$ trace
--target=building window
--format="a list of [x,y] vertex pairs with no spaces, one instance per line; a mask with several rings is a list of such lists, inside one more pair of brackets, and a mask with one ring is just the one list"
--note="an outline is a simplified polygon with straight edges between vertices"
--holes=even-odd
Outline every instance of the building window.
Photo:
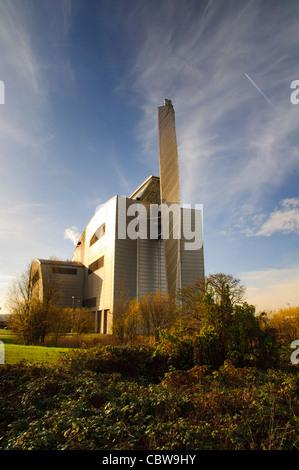
[[58,274],[69,275],[77,275],[77,269],[71,268],[53,267],[52,268],[52,273]]
[[83,307],[91,308],[96,307],[96,297],[92,298],[91,298],[83,300]]
[[102,257],[98,259],[94,262],[89,265],[88,268],[88,274],[90,274],[96,271],[104,266],[104,256],[102,256]]
[[105,223],[99,227],[93,235],[90,240],[90,246],[91,246],[99,240],[105,233]]
[[95,327],[96,333],[101,333],[102,316],[102,310],[96,312],[96,316]]
[[103,326],[103,334],[107,334],[107,326],[108,314],[109,310],[104,310]]

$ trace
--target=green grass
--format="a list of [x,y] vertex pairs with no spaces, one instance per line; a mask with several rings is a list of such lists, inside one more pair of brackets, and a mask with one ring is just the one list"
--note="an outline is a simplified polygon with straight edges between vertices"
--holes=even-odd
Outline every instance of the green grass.
[[44,346],[30,346],[18,344],[16,336],[9,330],[0,330],[0,340],[4,343],[5,361],[6,364],[14,364],[22,361],[37,362],[45,362],[58,360],[61,354],[63,354],[69,351],[69,348],[48,347]]

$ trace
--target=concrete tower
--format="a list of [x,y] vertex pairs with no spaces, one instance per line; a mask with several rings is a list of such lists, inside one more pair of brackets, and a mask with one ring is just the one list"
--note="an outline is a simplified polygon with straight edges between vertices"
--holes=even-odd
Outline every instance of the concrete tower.
[[[175,127],[175,115],[171,100],[165,99],[164,106],[158,108],[159,147],[160,183],[160,190],[161,204],[166,204],[169,210],[172,204],[174,208],[180,208],[179,168],[177,147],[177,143]],[[163,240],[165,257],[165,262],[168,292],[171,296],[175,296],[177,292],[179,270],[180,256],[180,241],[177,235],[178,229],[177,224],[181,224],[178,216],[169,218],[169,236]],[[163,225],[163,210],[162,212],[162,227]],[[171,215],[170,211],[167,212]]]

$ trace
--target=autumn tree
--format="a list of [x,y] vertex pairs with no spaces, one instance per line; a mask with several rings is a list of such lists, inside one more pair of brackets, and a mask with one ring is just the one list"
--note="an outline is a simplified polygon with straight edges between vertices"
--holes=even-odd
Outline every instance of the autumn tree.
[[275,312],[271,312],[268,316],[267,322],[270,326],[276,330],[278,335],[283,342],[290,343],[299,338],[299,307],[294,307],[290,308],[281,309]]
[[149,336],[153,335],[156,341],[159,339],[159,330],[170,328],[176,320],[178,316],[178,308],[175,300],[168,295],[158,292],[154,295],[144,295],[139,301],[139,308],[141,320],[144,330]]
[[44,341],[46,334],[51,331],[55,319],[56,324],[59,320],[59,316],[57,313],[57,308],[53,305],[60,295],[61,287],[60,281],[55,273],[49,273],[44,279],[43,294],[43,301],[39,297],[38,292],[34,287],[32,280],[31,263],[22,274],[14,280],[10,288],[7,305],[11,314],[10,325],[13,330],[25,344],[36,344]]
[[240,364],[251,357],[260,362],[263,355],[269,357],[273,352],[273,360],[275,355],[275,339],[270,329],[261,328],[261,321],[255,316],[255,307],[247,304],[244,300],[245,288],[241,283],[239,279],[227,274],[219,273],[208,276],[205,280],[199,280],[191,286],[183,288],[180,293],[180,298],[182,305],[182,318],[189,325],[189,329],[193,331],[196,360],[201,363],[208,363],[218,367],[227,358],[233,358],[238,360]]
[[214,274],[210,274],[206,279],[205,292],[211,294],[215,303],[219,305],[220,304],[225,302],[229,302],[233,306],[237,304],[241,304],[243,302],[245,293],[245,286],[241,282],[239,278],[237,278],[230,274],[218,273]]
[[[224,323],[228,323],[232,314],[234,306],[239,303],[240,305],[244,300],[245,288],[241,283],[239,279],[229,274],[218,273],[209,275],[204,279],[198,279],[195,283],[180,290],[179,297],[181,305],[182,318],[187,319],[190,323],[194,322],[198,327],[206,321],[210,323],[219,323],[219,315]],[[214,309],[216,305],[218,308]]]
[[141,323],[139,304],[136,298],[135,298],[130,301],[128,308],[127,313],[125,320],[125,326],[124,324],[126,338],[130,343],[134,343],[135,340],[140,330],[140,321]]
[[79,308],[75,309],[74,316],[74,321],[72,327],[73,332],[77,333],[78,335],[86,333],[89,333],[94,330],[94,318],[93,313],[86,307],[82,307],[84,308]]
[[126,285],[126,279],[124,276],[119,283],[117,288],[114,307],[113,312],[113,333],[118,339],[122,344],[125,343],[126,333],[126,321],[128,314],[129,304],[130,300],[128,291]]

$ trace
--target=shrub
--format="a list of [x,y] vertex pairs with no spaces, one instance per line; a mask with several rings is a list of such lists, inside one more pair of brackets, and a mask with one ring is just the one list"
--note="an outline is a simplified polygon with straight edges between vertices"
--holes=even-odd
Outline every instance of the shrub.
[[101,346],[82,351],[76,350],[65,355],[62,359],[63,363],[72,369],[80,371],[82,368],[99,373],[119,373],[126,377],[156,382],[160,380],[168,369],[167,358],[160,354],[154,354],[155,350],[153,347],[141,345],[141,346]]
[[194,366],[194,347],[192,338],[189,337],[187,329],[180,324],[171,331],[159,329],[159,342],[156,342],[154,356],[157,357],[164,358],[164,361],[167,365],[169,370],[177,369],[188,370]]
[[[218,370],[212,370],[205,366],[196,366],[188,371],[174,371],[167,373],[161,383],[142,383],[118,373],[95,372],[88,368],[88,362],[81,360],[81,369],[69,367],[22,364],[0,367],[0,450],[141,450],[282,450],[299,450],[298,424],[299,420],[299,372],[295,367],[290,373],[274,370],[263,371],[253,367],[237,368],[227,361]],[[135,350],[130,357],[139,355]],[[125,356],[129,359],[129,353],[125,352]]]

